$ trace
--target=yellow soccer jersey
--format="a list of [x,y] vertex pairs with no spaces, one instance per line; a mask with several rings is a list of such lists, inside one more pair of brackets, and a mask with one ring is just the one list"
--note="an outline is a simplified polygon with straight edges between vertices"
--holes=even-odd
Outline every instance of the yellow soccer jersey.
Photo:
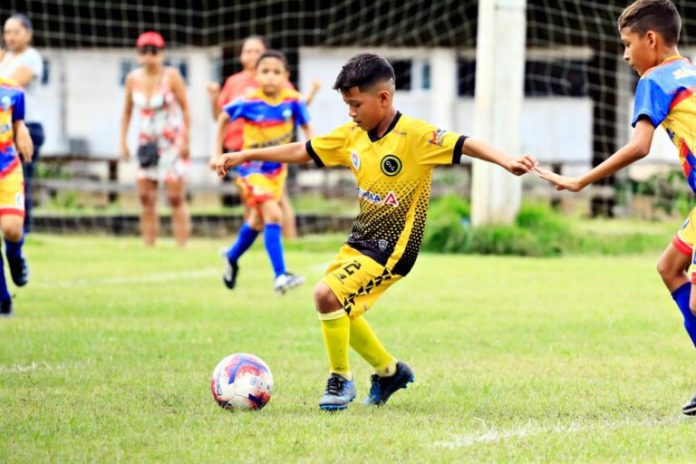
[[466,137],[440,129],[424,121],[412,118],[397,112],[385,135],[380,138],[359,128],[354,122],[339,127],[329,134],[312,138],[306,145],[307,151],[319,167],[340,165],[350,167],[357,180],[357,188],[360,210],[354,222],[347,244],[383,265],[394,274],[404,276],[410,271],[416,260],[421,244],[429,205],[432,169],[435,165],[458,164]]

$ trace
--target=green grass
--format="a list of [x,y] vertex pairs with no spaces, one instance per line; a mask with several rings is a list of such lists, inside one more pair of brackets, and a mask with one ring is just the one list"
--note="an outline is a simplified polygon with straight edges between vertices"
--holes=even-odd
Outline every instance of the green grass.
[[[409,277],[394,286],[367,315],[388,348],[415,368],[416,384],[396,394],[383,409],[366,409],[356,402],[345,413],[326,414],[316,407],[328,374],[318,321],[312,307],[312,283],[319,279],[341,240],[328,237],[315,252],[307,239],[288,247],[289,269],[305,274],[308,285],[282,298],[272,295],[269,264],[259,243],[244,259],[238,290],[230,293],[221,285],[216,251],[224,242],[195,241],[183,252],[166,240],[150,251],[134,239],[31,236],[27,247],[32,267],[32,283],[16,292],[14,318],[0,321],[0,462],[518,462],[693,462],[694,421],[678,417],[681,404],[696,391],[693,349],[681,326],[680,316],[654,270],[656,256],[532,258],[423,255]],[[264,411],[233,414],[216,407],[209,390],[209,377],[218,360],[237,350],[259,354],[272,368],[275,380],[274,396]],[[367,393],[370,369],[355,355],[352,360],[360,398]]]

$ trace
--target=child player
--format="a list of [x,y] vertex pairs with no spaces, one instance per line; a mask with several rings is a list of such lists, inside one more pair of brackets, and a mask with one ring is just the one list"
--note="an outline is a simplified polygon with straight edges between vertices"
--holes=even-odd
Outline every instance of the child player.
[[[31,162],[33,151],[33,144],[23,120],[25,111],[24,92],[18,84],[11,80],[0,78],[0,229],[3,235],[7,260],[13,282],[18,286],[27,285],[29,272],[26,260],[22,252],[24,211],[24,183],[21,163],[19,157],[20,152],[26,162]],[[7,285],[0,255],[0,316],[10,316],[12,312],[12,302]]]
[[[300,125],[308,139],[312,136],[307,109],[298,92],[288,88],[286,83],[288,68],[285,56],[280,51],[268,50],[261,54],[256,64],[256,80],[259,87],[224,107],[218,118],[218,122],[215,159],[221,154],[227,123],[239,119],[243,120],[243,146],[244,150],[286,144],[292,141],[295,124]],[[274,290],[281,294],[303,283],[303,277],[286,272],[281,237],[282,212],[280,204],[288,167],[280,161],[249,161],[239,167],[237,181],[243,192],[243,197],[250,210],[249,216],[240,229],[237,240],[224,255],[225,267],[223,282],[230,290],[235,287],[239,269],[239,259],[253,243],[260,232],[264,231],[264,242],[275,275]]]
[[431,124],[402,114],[394,109],[395,74],[389,62],[378,55],[366,53],[354,56],[343,66],[334,85],[347,105],[352,122],[342,125],[329,134],[313,138],[307,142],[226,154],[218,161],[219,174],[224,175],[228,169],[251,160],[296,163],[315,162],[319,167],[340,165],[351,169],[356,178],[360,210],[347,241],[314,289],[314,296],[330,366],[330,375],[319,405],[322,410],[344,410],[357,394],[349,365],[348,349],[349,345],[374,368],[370,391],[364,403],[370,405],[383,405],[394,392],[415,380],[411,368],[388,352],[379,340],[363,315],[390,286],[408,274],[415,262],[421,244],[429,201],[432,168],[437,165],[458,164],[463,154],[498,164],[515,175],[521,175],[534,169],[536,162],[530,155],[514,159],[477,140],[439,129]]
[[[618,20],[618,28],[624,49],[624,59],[641,77],[636,88],[634,112],[631,122],[635,129],[630,141],[602,163],[579,178],[561,176],[545,170],[537,169],[539,176],[556,185],[557,190],[579,191],[591,184],[646,156],[650,148],[655,128],[661,124],[677,148],[682,166],[690,187],[696,192],[696,160],[693,153],[696,141],[693,136],[696,124],[696,67],[680,55],[677,49],[681,26],[681,18],[675,6],[668,0],[638,0],[624,10]],[[685,223],[658,259],[658,271],[683,315],[685,329],[696,346],[696,292],[691,290],[696,281],[696,257],[693,252],[696,241],[696,207],[690,213]],[[696,415],[696,396],[683,407],[683,414]]]

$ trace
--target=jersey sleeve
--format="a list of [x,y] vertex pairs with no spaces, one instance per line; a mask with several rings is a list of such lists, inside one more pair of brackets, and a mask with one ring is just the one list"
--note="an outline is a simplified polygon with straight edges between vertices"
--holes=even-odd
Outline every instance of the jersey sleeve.
[[348,150],[346,149],[350,132],[350,124],[345,125],[337,128],[329,134],[314,137],[306,142],[306,148],[307,152],[314,161],[316,165],[320,167],[341,165],[346,166],[350,165]]
[[631,125],[634,127],[640,119],[644,117],[649,118],[653,126],[657,127],[663,122],[670,110],[671,96],[666,93],[656,80],[649,77],[645,77],[639,80],[636,90],[634,105],[634,110]]
[[310,118],[306,104],[300,100],[296,100],[293,107],[294,118],[297,125],[304,126],[310,122]]
[[12,116],[12,121],[14,122],[20,120],[24,120],[25,116],[25,104],[24,91],[18,90],[15,96],[15,99],[13,107]]
[[420,164],[427,165],[443,165],[460,164],[462,153],[463,144],[467,137],[454,132],[440,129],[430,124],[424,123],[415,131],[417,139],[414,141],[416,148],[414,152],[420,154]]
[[243,114],[245,106],[245,102],[243,98],[240,97],[229,103],[223,107],[223,111],[225,111],[229,116],[231,121],[241,118]]

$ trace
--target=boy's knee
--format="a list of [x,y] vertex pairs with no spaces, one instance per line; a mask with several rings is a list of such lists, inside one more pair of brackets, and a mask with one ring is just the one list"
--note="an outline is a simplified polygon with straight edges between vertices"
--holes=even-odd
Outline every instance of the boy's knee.
[[20,221],[15,223],[9,224],[4,224],[2,232],[4,237],[8,240],[12,242],[17,242],[22,239],[23,231],[23,223]]
[[671,268],[668,263],[664,262],[665,261],[661,259],[657,261],[656,268],[656,269],[659,275],[664,278],[665,277],[669,277],[671,273]]
[[314,289],[314,295],[313,293],[316,308],[319,313],[329,313],[337,310],[341,308],[341,305],[331,289],[323,282],[319,282]]

